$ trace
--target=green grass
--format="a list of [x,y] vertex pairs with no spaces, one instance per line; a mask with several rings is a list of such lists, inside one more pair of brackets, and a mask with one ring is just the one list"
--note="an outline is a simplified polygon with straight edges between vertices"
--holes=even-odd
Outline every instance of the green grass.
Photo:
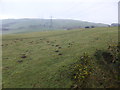
[[[6,88],[67,88],[71,87],[71,86],[73,82],[70,78],[60,78],[60,70],[64,68],[63,67],[64,65],[68,65],[78,60],[76,59],[81,56],[86,51],[89,55],[93,55],[96,49],[106,49],[111,41],[113,41],[117,42],[118,40],[118,32],[117,27],[111,27],[109,28],[100,28],[86,29],[82,29],[66,31],[63,30],[59,31],[36,32],[32,33],[20,34],[15,34],[3,35],[3,55],[2,59],[3,65],[3,87]],[[58,45],[62,48],[60,50],[56,47],[51,45]],[[21,58],[22,54],[26,54],[27,58]],[[23,62],[19,63],[18,60],[23,60]],[[55,50],[59,50],[59,52],[55,52]],[[58,55],[58,53],[60,53],[63,55]],[[47,43],[48,40],[51,43]],[[69,43],[73,44],[69,46]]]

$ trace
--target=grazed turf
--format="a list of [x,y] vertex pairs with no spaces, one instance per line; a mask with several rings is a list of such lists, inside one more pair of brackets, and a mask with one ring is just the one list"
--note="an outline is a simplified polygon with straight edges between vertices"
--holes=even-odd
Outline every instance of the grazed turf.
[[67,65],[77,60],[77,58],[85,52],[87,52],[92,55],[95,51],[97,49],[103,49],[107,48],[107,44],[111,42],[112,41],[116,41],[117,43],[118,38],[117,31],[117,27],[111,27],[109,28],[100,28],[86,29],[82,29],[66,31],[57,31],[39,32],[23,34],[18,34],[4,35],[3,38],[3,45],[2,43],[3,51],[3,87],[8,88],[57,88],[64,87],[66,88],[71,86],[72,82],[70,78],[62,78],[61,80],[59,70],[61,70],[63,66],[63,65]]

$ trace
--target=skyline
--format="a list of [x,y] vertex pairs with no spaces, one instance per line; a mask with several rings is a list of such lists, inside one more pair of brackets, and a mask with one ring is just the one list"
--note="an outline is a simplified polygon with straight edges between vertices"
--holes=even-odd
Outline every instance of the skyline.
[[120,0],[109,0],[109,2],[102,0],[75,0],[77,1],[71,0],[24,0],[3,0],[0,3],[0,7],[2,8],[0,16],[0,19],[13,19],[30,18],[35,18],[46,19],[50,19],[51,15],[53,18],[54,19],[69,19],[85,21],[93,22],[98,23],[103,23],[107,24],[116,23],[118,22],[118,1]]

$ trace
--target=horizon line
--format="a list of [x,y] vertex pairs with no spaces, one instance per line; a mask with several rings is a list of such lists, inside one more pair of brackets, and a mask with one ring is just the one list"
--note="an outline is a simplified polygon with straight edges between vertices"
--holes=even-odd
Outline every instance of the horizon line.
[[[113,23],[105,23],[99,22],[95,22],[84,20],[77,19],[67,18],[51,18],[53,19],[57,19],[61,20],[59,19],[63,20],[67,19],[68,20],[74,20],[81,21],[94,23],[103,24],[111,25]],[[50,18],[0,18],[0,20],[15,19],[52,19]],[[115,23],[119,23],[117,22],[112,22]]]

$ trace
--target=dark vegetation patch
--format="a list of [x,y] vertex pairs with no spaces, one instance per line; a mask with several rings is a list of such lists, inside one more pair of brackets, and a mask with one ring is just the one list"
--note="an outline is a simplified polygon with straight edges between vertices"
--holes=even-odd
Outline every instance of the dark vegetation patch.
[[8,57],[4,57],[6,58],[2,58],[5,59],[10,59]]
[[25,55],[21,56],[21,58],[28,58],[26,57],[28,56]]
[[48,43],[50,43],[50,41],[45,41]]
[[103,60],[108,63],[120,63],[119,59],[120,55],[120,50],[119,45],[114,44],[112,45],[110,44],[107,50],[96,50],[96,51],[94,55],[96,59],[100,61],[101,60]]
[[23,60],[19,60],[16,62],[21,63],[23,62]]
[[68,49],[70,47],[72,47],[68,45]]
[[59,50],[54,51],[57,52],[59,52]]
[[71,64],[68,66],[63,66],[64,70],[60,72],[60,75],[61,79],[64,78],[72,78],[70,79],[74,82],[73,83],[71,87],[72,88],[120,88],[120,58],[120,44],[110,44],[106,50],[96,50],[95,54],[92,56],[90,56],[86,53],[85,53],[79,58],[78,58],[77,62],[75,62]]
[[32,44],[34,42],[32,41],[28,42]]
[[[100,50],[96,50],[95,54],[94,55],[97,60],[99,60],[99,62],[104,62],[109,63],[107,64],[112,63],[113,59],[113,57],[111,53],[107,51]],[[102,64],[103,63],[101,63],[101,64]]]
[[96,36],[95,40],[99,40],[98,36],[97,38]]
[[63,54],[61,53],[57,54],[61,56]]
[[107,52],[103,52],[102,55],[103,59],[108,63],[112,63],[113,61],[112,62],[113,59],[113,55],[112,57],[111,53]]
[[60,45],[55,45],[57,47]]
[[58,47],[60,49],[63,47]]
[[72,45],[72,43],[69,43],[69,45]]
[[71,42],[70,44],[69,42],[67,47],[69,48],[73,46],[74,42]]
[[7,66],[2,68],[4,69],[2,70],[7,70],[11,68]]
[[88,26],[84,27],[87,28],[91,28]]

